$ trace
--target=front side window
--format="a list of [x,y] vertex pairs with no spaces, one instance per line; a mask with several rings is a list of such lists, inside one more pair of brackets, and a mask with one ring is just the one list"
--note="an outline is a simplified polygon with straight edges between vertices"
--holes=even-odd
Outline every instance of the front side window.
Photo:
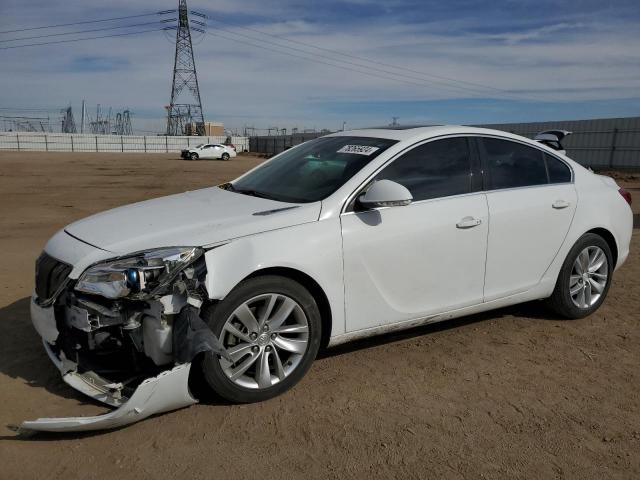
[[333,193],[371,161],[398,141],[394,140],[368,137],[345,136],[324,137],[309,141],[297,147],[282,153],[231,184],[225,184],[222,188],[240,193],[286,202],[305,203],[323,200]]
[[456,137],[429,142],[414,148],[394,161],[376,176],[376,180],[388,179],[401,184],[411,192],[414,201],[424,200],[468,193],[471,191],[471,168],[469,144],[466,138]]
[[492,138],[482,138],[490,181],[491,189],[503,189],[547,184],[548,180],[543,151],[518,143],[507,140]]

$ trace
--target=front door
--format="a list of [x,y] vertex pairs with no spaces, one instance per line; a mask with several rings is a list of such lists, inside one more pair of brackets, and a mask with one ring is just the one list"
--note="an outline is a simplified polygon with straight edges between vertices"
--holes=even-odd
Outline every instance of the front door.
[[387,179],[395,181],[407,187],[413,195],[413,203],[407,206],[374,209],[366,211],[346,211],[341,217],[343,244],[347,332],[383,325],[425,318],[434,314],[482,302],[488,227],[488,211],[485,193],[475,191],[472,180],[472,145],[465,137],[453,137],[428,142],[418,146],[396,159],[377,174],[374,180]]

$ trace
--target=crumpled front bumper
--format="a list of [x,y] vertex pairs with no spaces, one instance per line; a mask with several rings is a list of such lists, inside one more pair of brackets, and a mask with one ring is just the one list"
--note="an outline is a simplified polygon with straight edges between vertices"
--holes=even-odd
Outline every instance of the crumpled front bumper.
[[113,396],[109,385],[100,382],[101,378],[79,373],[75,370],[75,364],[66,360],[63,355],[59,358],[52,349],[49,342],[54,342],[58,335],[52,308],[41,308],[32,297],[31,306],[31,315],[34,326],[43,338],[45,349],[52,361],[60,371],[64,381],[72,387],[93,398],[118,408],[106,414],[92,417],[46,418],[23,422],[20,427],[20,431],[46,431],[55,432],[112,429],[136,422],[152,415],[185,407],[198,402],[189,391],[188,382],[191,363],[184,363],[162,372],[155,377],[145,379],[129,398]]

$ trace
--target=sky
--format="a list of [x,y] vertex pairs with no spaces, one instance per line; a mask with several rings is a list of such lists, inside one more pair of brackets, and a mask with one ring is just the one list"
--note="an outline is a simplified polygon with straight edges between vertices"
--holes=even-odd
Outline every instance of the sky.
[[[194,32],[194,51],[205,120],[222,122],[229,128],[257,127],[338,129],[390,124],[394,116],[400,124],[471,124],[635,116],[640,114],[640,7],[637,0],[535,0],[436,0],[327,0],[323,1],[191,0],[188,7],[208,15],[205,35]],[[164,106],[169,103],[175,46],[175,31],[155,31],[142,34],[21,48],[1,48],[23,44],[154,29],[171,24],[149,24],[174,15],[150,16],[56,28],[0,33],[0,115],[58,115],[58,109],[71,104],[78,119],[82,99],[86,100],[90,117],[99,103],[104,111],[130,109],[136,131],[162,132],[166,126]],[[0,32],[48,25],[145,14],[178,7],[176,1],[150,0],[95,2],[84,0],[0,0]],[[133,24],[133,28],[14,41],[19,38]]]

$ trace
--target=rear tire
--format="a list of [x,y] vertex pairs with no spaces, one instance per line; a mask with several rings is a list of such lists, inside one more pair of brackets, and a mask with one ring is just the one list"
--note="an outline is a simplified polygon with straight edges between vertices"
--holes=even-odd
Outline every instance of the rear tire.
[[262,276],[242,281],[224,300],[203,311],[203,318],[232,357],[233,363],[210,352],[205,355],[202,362],[202,370],[205,381],[218,395],[232,402],[248,403],[266,400],[282,393],[294,386],[309,369],[318,352],[321,338],[321,319],[318,307],[313,297],[303,286],[288,278],[277,276]]
[[579,238],[568,254],[560,271],[553,294],[547,301],[548,305],[559,314],[568,319],[577,319],[585,317],[596,311],[604,301],[610,287],[613,270],[613,260],[611,250],[606,241],[597,234],[588,233]]
[[227,161],[230,160],[230,155],[226,152],[222,154],[221,158],[223,161]]

